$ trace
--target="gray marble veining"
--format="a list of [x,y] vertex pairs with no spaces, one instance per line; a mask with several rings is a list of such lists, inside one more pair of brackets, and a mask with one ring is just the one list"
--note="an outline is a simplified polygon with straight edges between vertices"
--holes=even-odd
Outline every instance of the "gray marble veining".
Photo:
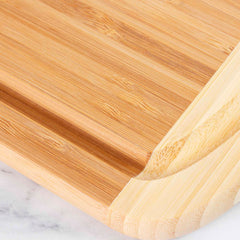
[[[85,240],[129,240],[131,239],[113,230],[102,224],[52,193],[25,177],[0,161],[0,240],[38,240],[42,239],[61,240],[73,240],[78,239]],[[183,238],[183,240],[198,239],[239,239],[240,232],[238,227],[240,223],[240,206],[238,205],[221,217],[221,218],[207,226]]]

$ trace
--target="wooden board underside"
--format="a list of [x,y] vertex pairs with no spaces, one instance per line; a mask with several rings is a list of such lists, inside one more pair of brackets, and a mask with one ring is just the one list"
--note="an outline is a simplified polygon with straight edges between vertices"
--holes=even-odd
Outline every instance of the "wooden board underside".
[[[131,178],[139,174],[144,168],[154,149],[224,61],[240,40],[240,2],[223,0],[180,1],[156,1],[79,0],[75,1],[59,0],[16,0],[10,1],[2,0],[0,4],[0,135],[2,160],[18,170],[103,221],[104,213]],[[93,212],[97,209],[104,209],[100,214]],[[11,156],[15,156],[18,161],[11,160]],[[42,179],[47,176],[54,181]],[[89,201],[89,205],[84,205],[83,201]],[[61,191],[60,183],[65,186]]]

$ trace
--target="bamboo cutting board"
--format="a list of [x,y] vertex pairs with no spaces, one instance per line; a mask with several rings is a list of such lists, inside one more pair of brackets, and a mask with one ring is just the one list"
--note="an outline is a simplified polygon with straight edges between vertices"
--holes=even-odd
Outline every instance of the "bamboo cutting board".
[[168,239],[180,236],[196,229],[214,219],[240,200],[240,151],[240,44],[240,2],[228,0],[150,0],[0,0],[0,159],[32,179],[111,227],[128,235],[142,239]]

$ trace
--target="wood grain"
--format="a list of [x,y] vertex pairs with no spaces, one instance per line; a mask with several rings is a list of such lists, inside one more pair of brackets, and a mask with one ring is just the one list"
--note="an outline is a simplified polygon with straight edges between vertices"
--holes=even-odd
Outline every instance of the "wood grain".
[[109,226],[130,236],[142,239],[170,239],[181,236],[207,224],[226,211],[235,204],[239,202],[240,182],[240,69],[240,43],[230,56],[212,78],[202,91],[156,148],[153,153],[149,162],[144,170],[139,176],[132,178],[126,186],[110,206],[109,217]]
[[[223,91],[237,94],[239,82],[233,77],[237,70],[230,66],[240,67],[238,61],[236,66],[229,62],[231,58],[236,58],[239,46],[230,58],[226,59],[240,40],[240,6],[237,1],[220,0],[202,0],[198,1],[180,0],[128,0],[1,0],[0,5],[0,154],[0,159],[103,222],[123,231],[114,220],[109,220],[109,208],[114,211],[119,207],[123,214],[128,214],[117,205],[126,191],[125,185],[131,186],[132,182],[147,181],[165,178],[173,178],[176,174],[189,169],[212,152],[229,142],[235,143],[234,135],[239,129],[234,127],[238,118],[238,97],[231,99]],[[208,129],[216,125],[219,130],[213,136]],[[192,141],[205,130],[206,134],[197,142]],[[196,144],[200,154],[196,157],[196,150],[186,152],[186,149],[194,149]],[[136,228],[124,232],[136,236]],[[170,158],[168,149],[175,149]],[[222,80],[222,88],[215,89]],[[230,81],[235,88],[231,90]],[[221,117],[223,121],[213,120]],[[218,69],[217,74],[208,82]],[[218,70],[225,60],[224,65]]]

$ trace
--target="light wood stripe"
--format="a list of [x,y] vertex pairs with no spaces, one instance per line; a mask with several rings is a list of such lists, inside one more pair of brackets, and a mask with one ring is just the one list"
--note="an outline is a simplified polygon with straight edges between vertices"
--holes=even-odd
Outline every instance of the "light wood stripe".
[[[221,0],[202,0],[198,1],[180,0],[121,0],[1,0],[0,5],[0,159],[19,171],[58,194],[93,216],[114,228],[133,236],[152,239],[178,236],[207,223],[239,200],[238,193],[238,157],[237,153],[239,125],[239,64],[240,32],[240,6],[237,1]],[[222,204],[217,204],[218,199],[223,199]],[[232,155],[231,162],[228,155]]]
[[[110,206],[109,225],[118,230],[130,236],[142,239],[169,239],[181,236],[195,230],[213,220],[238,202],[240,183],[240,113],[240,43],[222,66],[169,132],[155,150],[150,160],[141,174],[130,181]],[[121,222],[114,221],[119,214]],[[176,144],[179,137],[181,144]],[[189,131],[190,136],[188,141]]]

